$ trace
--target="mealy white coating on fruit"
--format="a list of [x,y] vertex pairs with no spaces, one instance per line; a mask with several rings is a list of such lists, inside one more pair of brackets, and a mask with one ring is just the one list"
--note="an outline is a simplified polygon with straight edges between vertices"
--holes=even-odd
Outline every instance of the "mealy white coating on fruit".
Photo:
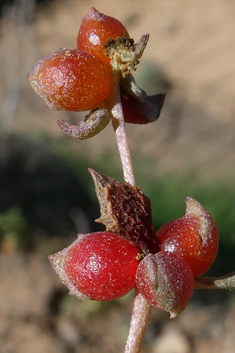
[[187,262],[180,256],[169,252],[164,251],[156,254],[149,254],[141,261],[137,269],[136,278],[136,283],[137,287],[144,297],[154,306],[169,312],[171,318],[175,317],[184,310],[193,292],[193,274]]
[[99,36],[96,34],[92,34],[89,36],[89,40],[92,44],[96,45],[100,45],[101,44]]
[[186,204],[185,217],[194,217],[198,219],[199,225],[198,231],[200,236],[202,240],[202,242],[204,242],[208,241],[208,239],[212,238],[213,222],[214,224],[213,219],[209,213],[199,202],[194,199],[190,197],[186,197]]
[[93,6],[84,18],[89,17],[93,19],[96,21],[102,21],[106,20],[106,18],[107,16],[102,13],[98,12]]
[[[71,245],[54,254],[49,256],[49,259],[55,271],[64,285],[69,289],[69,294],[77,296],[78,298],[82,300],[86,300],[90,299],[89,297],[85,295],[76,288],[69,277],[67,275],[64,267],[67,260],[68,262],[68,257],[67,255],[69,251],[74,245],[74,243],[71,244]],[[78,243],[84,239],[86,237],[90,235],[88,234],[79,234],[78,237],[77,241]]]

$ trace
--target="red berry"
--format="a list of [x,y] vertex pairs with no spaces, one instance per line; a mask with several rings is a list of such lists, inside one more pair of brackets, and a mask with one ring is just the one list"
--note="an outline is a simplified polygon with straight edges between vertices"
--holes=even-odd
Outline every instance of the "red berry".
[[161,250],[173,252],[183,256],[190,266],[195,276],[198,276],[207,271],[212,264],[216,256],[218,249],[219,236],[217,227],[213,219],[207,210],[200,205],[197,201],[192,198],[187,197],[186,202],[186,208],[185,215],[181,218],[171,221],[160,228],[156,233],[161,242]]
[[52,264],[63,283],[69,288],[71,294],[75,294],[81,299],[90,299],[102,301],[115,299],[125,295],[135,286],[135,276],[138,263],[138,257],[140,250],[127,240],[115,234],[106,232],[98,232],[85,235],[78,235],[78,239],[67,248],[49,257]]
[[39,62],[26,77],[28,81],[34,89],[46,102],[49,107],[58,110],[81,111],[93,109],[102,103],[107,97],[110,87],[110,75],[104,65],[94,56],[81,50],[76,49],[72,50],[64,49],[60,49]]
[[98,57],[108,68],[110,63],[110,58],[104,54],[104,48],[109,38],[114,39],[117,37],[125,35],[129,37],[128,33],[125,27],[116,19],[98,12],[95,8],[91,8],[91,9],[83,19],[79,31],[77,39],[77,48],[81,49]]
[[163,309],[170,313],[171,318],[176,316],[185,309],[193,292],[194,286],[194,277],[190,267],[186,261],[180,256],[175,253],[167,252],[162,251],[156,254],[150,254],[141,261],[137,269],[136,276],[136,286],[145,299],[155,307]]

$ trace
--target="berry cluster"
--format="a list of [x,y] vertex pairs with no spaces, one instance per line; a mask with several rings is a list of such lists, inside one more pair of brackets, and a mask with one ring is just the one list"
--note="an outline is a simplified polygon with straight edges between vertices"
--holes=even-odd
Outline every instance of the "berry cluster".
[[91,170],[92,175],[95,182],[97,195],[101,206],[101,216],[98,221],[105,225],[106,231],[83,235],[79,234],[77,240],[67,248],[55,254],[50,256],[50,261],[64,284],[69,288],[70,292],[82,299],[90,299],[103,301],[119,298],[127,293],[136,286],[145,299],[154,306],[166,310],[173,318],[185,308],[192,294],[194,287],[194,277],[202,274],[210,267],[216,255],[218,246],[218,232],[214,220],[206,210],[195,200],[191,198],[186,198],[186,211],[184,216],[169,223],[160,228],[155,234],[152,229],[151,208],[150,200],[142,193],[140,189],[118,181]]
[[111,119],[113,102],[116,98],[116,85],[119,89],[125,123],[145,124],[155,121],[159,116],[165,98],[164,94],[149,96],[137,85],[130,71],[135,69],[139,59],[142,55],[148,40],[149,35],[143,35],[139,42],[135,44],[122,24],[117,20],[98,12],[95,8],[91,9],[83,19],[77,38],[77,49],[59,49],[39,62],[28,75],[27,79],[32,87],[45,101],[48,107],[57,110],[80,111],[91,110],[83,122],[79,122],[77,127],[64,121],[58,123],[62,130],[71,137],[81,139],[90,138],[104,129]]
[[97,221],[105,226],[105,231],[88,234],[79,234],[77,240],[68,247],[49,257],[53,267],[62,281],[69,289],[70,293],[81,299],[90,299],[102,301],[116,299],[126,294],[135,287],[136,290],[130,329],[125,352],[138,353],[150,315],[152,306],[166,310],[172,318],[184,310],[195,288],[235,288],[235,273],[218,278],[198,277],[208,270],[215,258],[218,248],[218,231],[215,223],[210,214],[193,198],[187,198],[185,215],[164,225],[155,234],[153,226],[150,201],[136,185],[126,136],[125,123],[146,124],[157,120],[164,102],[165,94],[160,94],[149,96],[137,85],[131,73],[137,66],[150,36],[144,34],[136,44],[125,28],[118,20],[98,12],[95,8],[91,9],[83,19],[78,35],[76,49],[60,49],[39,62],[26,77],[28,81],[34,89],[45,101],[48,107],[59,110],[81,111],[90,110],[84,121],[75,126],[65,121],[58,121],[60,128],[71,137],[79,139],[87,139],[99,133],[111,120],[119,150],[124,176],[125,184],[91,170],[102,215]]
[[[138,188],[118,182],[91,170],[101,208],[101,217],[98,221],[106,226],[106,231],[79,236],[72,245],[56,254],[49,256],[52,264],[65,285],[69,288],[70,292],[82,299],[109,300],[123,296],[136,286],[145,299],[154,306],[165,309],[173,318],[185,308],[192,294],[194,286],[194,276],[199,276],[210,267],[216,255],[218,246],[218,233],[215,223],[207,211],[195,199],[187,198],[185,216],[167,224],[154,233],[151,216],[151,202]],[[93,7],[83,19],[77,38],[77,49],[60,49],[39,62],[27,76],[28,81],[35,90],[46,102],[48,107],[55,109],[62,109],[74,111],[91,110],[90,114],[76,127],[66,122],[59,122],[60,127],[69,135],[76,138],[87,138],[96,134],[106,126],[111,118],[117,84],[125,122],[143,124],[151,122],[158,118],[164,99],[164,94],[149,96],[137,86],[130,71],[135,69],[147,43],[149,35],[144,35],[136,45],[130,37],[126,29],[118,20],[100,13]]]

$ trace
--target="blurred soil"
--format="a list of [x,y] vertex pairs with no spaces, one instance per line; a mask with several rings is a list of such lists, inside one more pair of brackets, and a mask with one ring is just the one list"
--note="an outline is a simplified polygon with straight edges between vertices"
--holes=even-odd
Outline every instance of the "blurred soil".
[[[1,285],[0,296],[0,353],[52,353],[56,352],[67,353],[112,353],[123,352],[131,313],[131,295],[112,302],[102,303],[90,301],[80,301],[74,297],[69,297],[65,289],[56,277],[54,272],[47,260],[48,251],[55,251],[55,245],[52,241],[48,241],[35,252],[27,255],[18,253],[8,255],[1,252],[0,259],[0,281]],[[142,353],[208,353],[212,352],[235,353],[235,339],[234,335],[235,325],[234,317],[235,313],[235,303],[224,301],[221,296],[220,301],[224,304],[214,303],[206,305],[193,301],[178,318],[171,320],[165,312],[155,309],[153,311],[151,321],[147,330],[143,346]]]
[[[43,131],[49,136],[57,138],[62,134],[56,124],[56,120],[66,119],[73,123],[84,117],[84,113],[78,114],[46,110],[44,102],[27,86],[25,76],[39,59],[61,47],[73,48],[76,44],[76,35],[82,18],[91,6],[122,21],[136,41],[144,33],[150,33],[150,41],[136,73],[137,82],[151,94],[161,91],[168,91],[165,107],[158,123],[146,126],[128,126],[129,142],[134,158],[140,156],[151,161],[149,169],[151,173],[187,173],[192,167],[195,172],[192,182],[199,182],[202,178],[210,182],[219,177],[229,183],[234,183],[235,167],[235,44],[235,2],[231,0],[200,0],[192,2],[181,0],[169,2],[162,0],[121,0],[117,1],[103,0],[81,0],[55,1],[35,7],[33,1],[19,0],[14,7],[5,7],[0,24],[0,110],[1,133],[27,135],[32,139]],[[20,250],[7,238],[0,251],[0,353],[115,353],[123,351],[131,312],[131,296],[109,303],[83,302],[67,296],[67,292],[60,283],[47,260],[48,255],[68,244],[68,240],[47,238],[26,250]],[[155,309],[144,341],[143,353],[235,353],[235,304],[233,294],[216,293],[214,301],[210,295],[207,305],[196,297],[178,318],[171,321],[165,313]],[[90,141],[71,141],[71,146],[80,155],[94,161],[104,152],[111,151],[114,160],[118,159],[111,125]],[[66,197],[60,207],[54,204],[52,217],[57,217],[69,202]],[[34,156],[24,149],[21,154],[30,155],[30,173],[22,175],[27,176],[41,164],[33,164]],[[65,210],[71,213],[75,208],[76,216],[88,211],[75,207],[77,200]],[[66,187],[74,184],[72,175]],[[0,205],[3,200],[4,188],[0,195]],[[39,234],[49,231],[36,228]],[[51,164],[51,157],[45,160],[47,165]],[[56,171],[60,174],[60,165],[56,164]],[[59,228],[69,221],[66,217]],[[35,179],[28,178],[28,186]],[[29,199],[35,196],[29,193]],[[45,211],[43,202],[41,210]],[[11,189],[10,181],[7,185]],[[61,188],[65,187],[62,181]]]

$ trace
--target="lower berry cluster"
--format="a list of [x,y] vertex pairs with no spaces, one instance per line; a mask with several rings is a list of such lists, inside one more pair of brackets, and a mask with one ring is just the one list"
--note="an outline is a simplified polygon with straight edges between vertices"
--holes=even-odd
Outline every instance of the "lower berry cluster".
[[136,287],[145,299],[153,306],[168,311],[172,319],[185,309],[194,289],[194,277],[199,276],[208,270],[216,256],[218,248],[218,232],[215,222],[207,210],[198,203],[195,199],[187,197],[186,202],[186,210],[184,216],[166,224],[155,233],[153,231],[150,200],[137,188],[126,183],[122,183],[91,170],[101,208],[101,216],[97,221],[105,225],[106,231],[85,234],[79,234],[77,239],[68,247],[49,257],[52,264],[63,283],[69,288],[70,293],[81,299],[89,299],[103,301],[115,299],[123,296]]

